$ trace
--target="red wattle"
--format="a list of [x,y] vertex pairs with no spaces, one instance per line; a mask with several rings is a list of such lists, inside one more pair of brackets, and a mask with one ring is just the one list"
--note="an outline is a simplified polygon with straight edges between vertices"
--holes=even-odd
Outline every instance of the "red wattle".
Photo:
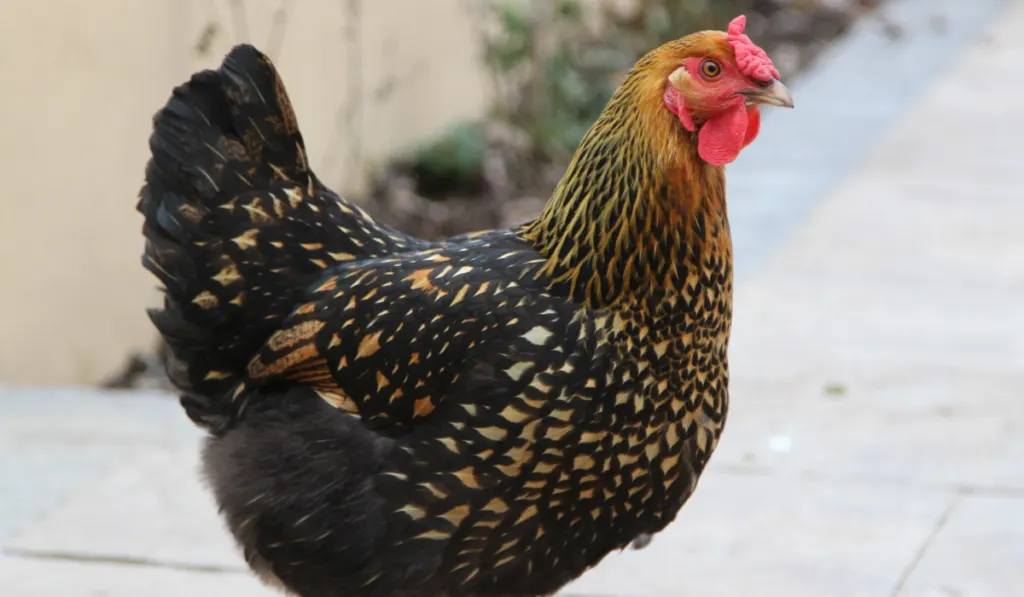
[[[702,159],[710,165],[720,166],[733,162],[748,141],[748,126],[750,119],[747,108],[742,102],[735,106],[707,120],[702,126],[698,135],[698,153]],[[757,122],[755,126],[759,126],[759,116]]]
[[[757,105],[746,106],[742,101],[737,101],[725,111],[707,120],[700,128],[698,135],[698,152],[701,158],[709,164],[717,166],[725,165],[735,160],[741,150],[752,142],[758,135],[761,121],[760,112]],[[689,111],[686,107],[682,96],[676,89],[669,87],[665,92],[664,101],[667,108],[676,115],[683,127],[690,132],[696,131],[698,127]]]
[[755,140],[759,132],[761,120],[760,111],[757,105],[752,105],[747,107],[748,122],[743,146],[745,147]]

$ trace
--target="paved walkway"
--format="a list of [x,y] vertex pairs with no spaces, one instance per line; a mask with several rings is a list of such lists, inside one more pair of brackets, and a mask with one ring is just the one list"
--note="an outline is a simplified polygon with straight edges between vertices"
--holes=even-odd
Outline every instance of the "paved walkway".
[[[615,554],[564,592],[567,596],[606,597],[988,597],[1024,596],[1024,116],[1020,98],[1024,96],[1024,0],[891,0],[890,14],[905,16],[903,41],[882,41],[878,23],[866,23],[854,39],[823,59],[822,72],[796,86],[797,111],[770,115],[758,147],[732,168],[732,205],[740,264],[732,354],[733,408],[726,436],[695,497],[673,525],[646,549]],[[197,433],[165,395],[0,389],[0,595],[16,597],[254,597],[274,595],[246,574],[195,475]],[[908,72],[921,45],[939,48],[916,63],[934,71],[914,92]],[[817,167],[822,155],[832,155],[847,166]],[[846,60],[860,71],[827,69]],[[857,64],[850,52],[858,46],[866,52]],[[838,122],[852,128],[824,136]],[[766,195],[790,212],[773,211]],[[784,236],[770,222],[785,220]],[[785,162],[784,175],[767,165]],[[926,18],[930,10],[949,19]]]

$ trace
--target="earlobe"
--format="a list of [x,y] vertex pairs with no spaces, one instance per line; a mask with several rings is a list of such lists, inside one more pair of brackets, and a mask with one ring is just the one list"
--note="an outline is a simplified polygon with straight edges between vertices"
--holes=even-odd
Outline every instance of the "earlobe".
[[681,66],[671,73],[668,78],[670,83],[677,91],[682,92],[688,88],[691,82],[692,78],[689,72],[685,66]]
[[695,132],[697,128],[695,123],[689,111],[684,104],[680,104],[677,115],[683,127],[690,132]]
[[697,128],[690,113],[685,104],[685,100],[680,90],[671,84],[665,91],[663,100],[666,107],[671,113],[675,114],[684,128],[691,132],[695,132]]

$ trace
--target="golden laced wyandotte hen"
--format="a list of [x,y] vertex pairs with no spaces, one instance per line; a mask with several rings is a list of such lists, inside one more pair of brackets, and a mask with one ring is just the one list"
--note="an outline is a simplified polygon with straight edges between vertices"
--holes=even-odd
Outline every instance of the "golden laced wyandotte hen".
[[169,347],[168,371],[189,417],[210,432],[203,451],[204,471],[220,509],[251,567],[265,580],[301,597],[532,597],[552,594],[610,553],[662,531],[693,492],[723,430],[728,402],[727,347],[731,322],[732,258],[726,211],[724,166],[758,135],[760,105],[793,106],[769,58],[745,34],[741,16],[724,32],[706,30],[666,44],[639,59],[590,130],[540,216],[522,226],[428,242],[386,227],[324,186],[312,171],[283,83],[269,60],[250,45],[234,47],[218,70],[201,72],[178,88],[154,120],[150,160],[138,208],[145,217],[145,266],[163,282],[166,304],[150,315]]

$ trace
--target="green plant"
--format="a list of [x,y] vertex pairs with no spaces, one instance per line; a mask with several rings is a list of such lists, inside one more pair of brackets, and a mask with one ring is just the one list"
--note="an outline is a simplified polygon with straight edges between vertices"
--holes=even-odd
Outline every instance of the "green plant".
[[460,123],[449,128],[439,137],[415,149],[410,156],[410,169],[417,182],[418,191],[429,197],[436,197],[447,192],[481,192],[484,185],[482,175],[487,148],[487,143],[481,123]]
[[631,2],[610,2],[606,0],[484,0],[486,15],[496,25],[492,33],[484,37],[484,59],[497,88],[493,117],[524,130],[531,140],[538,159],[562,162],[568,159],[590,125],[597,117],[626,70],[647,50],[697,30],[723,25],[738,11],[748,8],[752,0],[635,0]]
[[[627,69],[647,50],[694,31],[714,27],[721,28],[738,12],[748,9],[754,0],[580,0],[471,0],[480,11],[482,27],[482,56],[493,86],[493,103],[489,115],[492,122],[528,140],[523,154],[507,160],[514,187],[533,193],[551,182],[537,175],[543,166],[565,164],[620,82]],[[436,140],[423,145],[411,156],[420,191],[435,195],[455,186],[464,190],[467,184],[482,181],[489,141],[483,125],[468,124],[453,128]]]

